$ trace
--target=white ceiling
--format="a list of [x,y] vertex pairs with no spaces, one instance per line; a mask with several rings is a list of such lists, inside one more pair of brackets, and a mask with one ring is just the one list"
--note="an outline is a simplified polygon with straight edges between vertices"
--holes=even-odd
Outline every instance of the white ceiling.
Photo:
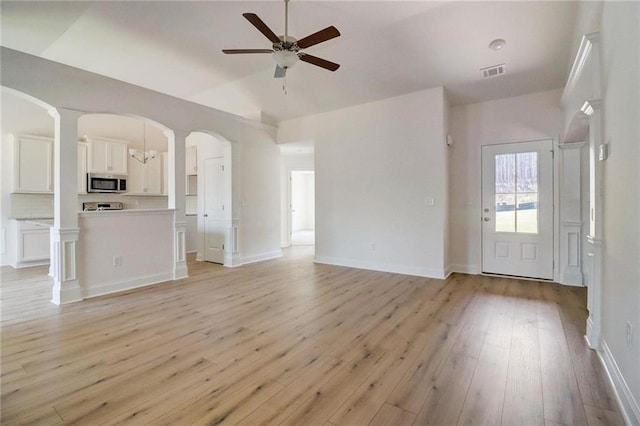
[[[273,78],[274,64],[269,55],[223,55],[222,48],[270,48],[270,42],[241,16],[245,12],[256,12],[278,35],[284,32],[284,3],[280,1],[237,1],[55,2],[1,1],[1,7],[1,42],[4,46],[241,115],[252,117],[269,116],[277,121],[340,108],[438,86],[444,86],[452,104],[470,103],[563,87],[570,65],[573,28],[578,3],[567,1],[460,2],[406,1],[290,1],[289,33],[298,39],[330,25],[336,26],[343,36],[307,49],[308,53],[342,64],[335,73],[301,62],[288,71],[287,94],[283,93],[281,80]],[[482,80],[479,68],[506,63],[506,75]],[[487,46],[495,38],[503,38],[508,42],[502,51],[491,51]]]

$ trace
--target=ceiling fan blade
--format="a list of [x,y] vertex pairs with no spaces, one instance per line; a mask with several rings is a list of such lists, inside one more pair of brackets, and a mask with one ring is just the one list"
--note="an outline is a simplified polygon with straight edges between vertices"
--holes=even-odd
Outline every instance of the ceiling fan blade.
[[267,53],[273,53],[273,50],[269,49],[223,49],[222,52],[226,54],[251,54],[260,53],[258,54]]
[[304,53],[300,53],[298,58],[302,61],[321,67],[331,71],[335,71],[341,66],[338,64],[330,61],[314,56]]
[[341,35],[339,31],[333,26],[331,26],[312,34],[297,41],[298,46],[303,49],[323,42],[339,36]]
[[264,35],[273,43],[280,43],[281,41],[279,37],[254,13],[243,13],[243,16],[250,22]]
[[284,78],[286,75],[286,68],[283,68],[277,65],[276,66],[275,72],[274,74],[274,78]]

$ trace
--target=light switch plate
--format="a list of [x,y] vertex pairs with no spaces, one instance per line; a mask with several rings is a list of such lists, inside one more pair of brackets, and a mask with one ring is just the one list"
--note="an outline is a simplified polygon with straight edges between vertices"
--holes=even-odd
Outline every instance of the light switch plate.
[[434,206],[435,204],[434,198],[432,197],[429,197],[425,198],[424,202],[426,206]]

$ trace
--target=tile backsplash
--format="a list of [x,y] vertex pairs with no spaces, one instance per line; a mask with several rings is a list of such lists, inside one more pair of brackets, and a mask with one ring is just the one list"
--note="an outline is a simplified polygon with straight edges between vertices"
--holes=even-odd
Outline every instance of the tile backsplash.
[[53,217],[54,203],[54,198],[52,194],[23,194],[15,193],[10,195],[10,202],[11,212],[10,216],[16,218],[44,218]]
[[[54,216],[53,199],[53,194],[33,194],[13,193],[10,200],[11,212],[11,217],[18,218],[49,218]],[[110,201],[122,202],[125,209],[166,209],[168,205],[168,198],[165,196],[128,196],[113,194],[84,194],[78,196],[78,210],[81,211],[83,202]]]

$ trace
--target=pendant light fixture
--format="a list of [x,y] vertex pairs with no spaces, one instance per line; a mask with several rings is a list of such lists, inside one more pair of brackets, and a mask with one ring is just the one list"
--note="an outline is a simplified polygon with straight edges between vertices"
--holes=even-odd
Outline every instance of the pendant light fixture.
[[152,159],[154,159],[159,153],[155,150],[146,151],[146,122],[147,121],[143,120],[143,150],[140,154],[137,149],[131,147],[128,151],[130,156],[141,163],[145,164]]

